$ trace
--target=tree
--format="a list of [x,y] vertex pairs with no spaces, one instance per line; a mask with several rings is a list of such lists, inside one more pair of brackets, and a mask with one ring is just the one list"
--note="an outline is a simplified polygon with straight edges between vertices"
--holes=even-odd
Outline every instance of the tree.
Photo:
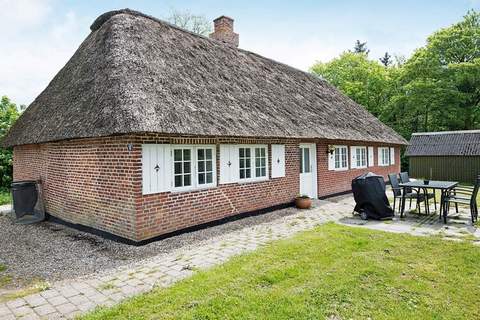
[[210,21],[203,15],[197,15],[193,14],[188,11],[181,11],[173,10],[166,20],[175,25],[179,27],[201,35],[208,36],[212,31],[212,27]]
[[356,40],[354,47],[353,53],[361,53],[367,55],[368,55],[370,51],[367,47],[367,42],[361,42],[358,40]]
[[[3,96],[0,101],[0,140],[4,137],[13,123],[15,122],[19,115],[18,111],[17,106],[13,103],[5,96]],[[4,189],[9,188],[12,180],[12,151],[8,149],[4,149],[0,148],[0,189]]]
[[384,56],[380,58],[379,57],[379,61],[386,67],[388,67],[392,64],[391,55],[387,52],[385,52]]
[[366,107],[370,112],[376,116],[380,116],[389,99],[390,95],[391,82],[388,70],[383,67],[378,62],[369,60],[365,54],[361,54],[350,52],[345,52],[339,57],[327,63],[323,63],[319,62],[311,67],[311,72],[325,79],[338,88],[344,93],[358,103]]
[[469,11],[461,22],[440,30],[428,37],[426,46],[416,50],[412,57],[403,65],[403,74],[399,79],[401,90],[392,99],[391,114],[404,114],[403,120],[396,129],[403,131],[408,138],[412,132],[423,131],[474,129],[480,128],[480,13],[473,11]]

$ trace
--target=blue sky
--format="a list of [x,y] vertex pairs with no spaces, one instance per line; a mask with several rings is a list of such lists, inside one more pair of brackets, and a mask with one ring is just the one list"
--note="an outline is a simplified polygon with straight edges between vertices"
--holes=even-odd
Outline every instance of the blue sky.
[[409,56],[415,48],[424,45],[426,37],[439,28],[448,26],[457,21],[470,9],[480,10],[480,0],[394,1],[310,1],[306,0],[286,1],[219,1],[213,0],[179,1],[85,0],[0,0],[0,36],[3,40],[0,52],[0,95],[6,95],[19,104],[29,104],[44,88],[71,56],[89,32],[89,26],[98,15],[109,10],[128,7],[161,18],[167,17],[172,10],[187,10],[196,14],[203,14],[210,20],[224,14],[235,18],[235,31],[240,34],[240,47],[305,70],[316,61],[328,61],[353,46],[356,39],[368,42],[371,59],[377,59],[387,51],[393,54]]

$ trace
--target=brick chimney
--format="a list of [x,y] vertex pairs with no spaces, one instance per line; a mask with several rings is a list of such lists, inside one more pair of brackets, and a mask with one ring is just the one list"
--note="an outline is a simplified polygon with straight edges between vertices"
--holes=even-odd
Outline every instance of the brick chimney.
[[222,41],[229,45],[233,46],[238,47],[239,43],[239,35],[233,31],[233,26],[234,20],[231,18],[226,16],[222,16],[214,20],[214,32],[209,35],[211,38]]

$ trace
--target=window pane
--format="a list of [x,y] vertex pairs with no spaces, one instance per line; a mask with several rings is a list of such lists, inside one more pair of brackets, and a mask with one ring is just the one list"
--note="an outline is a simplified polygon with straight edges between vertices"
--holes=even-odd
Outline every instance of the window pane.
[[205,184],[205,174],[203,173],[199,173],[198,176],[198,183],[201,184]]
[[245,171],[246,170],[242,169],[240,171],[240,179],[244,179],[245,177]]
[[204,160],[205,150],[203,149],[199,149],[197,150],[198,160]]
[[245,161],[242,157],[240,160],[240,168],[245,168]]
[[246,157],[250,157],[251,156],[250,152],[250,148],[246,148],[245,151],[245,155]]
[[300,173],[304,173],[304,168],[303,153],[303,148],[298,149],[301,151],[299,152],[300,158]]
[[245,178],[251,178],[251,169],[246,169],[245,172],[246,170],[245,174]]
[[190,168],[191,170],[190,162],[184,162],[183,169],[184,169],[184,173],[189,173],[191,172]]
[[175,162],[174,165],[174,173],[177,174],[181,174],[182,172],[182,163],[180,162]]
[[213,173],[207,173],[206,176],[206,182],[208,183],[212,183],[213,181]]
[[260,168],[256,168],[256,177],[260,177],[261,175],[261,169]]
[[198,172],[204,172],[205,170],[205,162],[203,161],[199,161],[198,164]]
[[212,158],[212,149],[206,149],[206,158],[207,160],[211,160]]
[[182,185],[182,175],[176,175],[174,179],[174,183],[175,187],[181,187]]
[[189,161],[191,158],[191,153],[189,149],[184,149],[183,151],[184,161]]
[[266,175],[266,168],[265,167],[261,169],[261,176],[265,177]]
[[182,150],[180,149],[175,149],[174,152],[174,161],[181,161],[182,159]]
[[244,156],[245,158],[245,151],[244,150],[246,149],[242,148],[239,148],[239,157],[243,158]]
[[305,173],[309,173],[310,171],[310,155],[309,148],[304,148],[304,167]]
[[184,177],[184,186],[190,186],[191,184],[191,175],[186,175],[182,176]]
[[260,149],[261,148],[255,148],[255,157],[257,158],[261,156]]
[[252,167],[251,166],[251,159],[249,158],[248,157],[245,161],[245,166],[248,168]]
[[260,167],[261,165],[261,158],[258,158],[258,156],[255,160],[255,165],[256,167]]
[[206,164],[206,171],[213,171],[213,161],[207,161]]

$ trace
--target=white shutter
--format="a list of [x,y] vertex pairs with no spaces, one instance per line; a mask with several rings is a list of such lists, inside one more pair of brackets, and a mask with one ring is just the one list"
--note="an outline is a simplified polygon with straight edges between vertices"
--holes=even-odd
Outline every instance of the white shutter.
[[272,165],[272,178],[285,177],[285,145],[276,145],[276,144],[271,146],[272,152],[272,159],[271,157]]
[[329,153],[328,154],[328,170],[335,170],[335,152],[331,153],[333,154]]
[[390,149],[390,164],[393,165],[395,164],[395,149],[396,148],[392,147]]
[[220,145],[220,176],[219,183],[222,184],[237,182],[238,180],[239,171],[238,148],[234,145]]
[[368,165],[369,167],[374,166],[374,147],[368,147]]
[[149,194],[167,191],[170,189],[171,172],[171,164],[170,145],[144,144],[142,147],[142,194]]
[[356,159],[356,147],[350,147],[350,166],[352,169],[357,167],[356,164],[357,164]]

